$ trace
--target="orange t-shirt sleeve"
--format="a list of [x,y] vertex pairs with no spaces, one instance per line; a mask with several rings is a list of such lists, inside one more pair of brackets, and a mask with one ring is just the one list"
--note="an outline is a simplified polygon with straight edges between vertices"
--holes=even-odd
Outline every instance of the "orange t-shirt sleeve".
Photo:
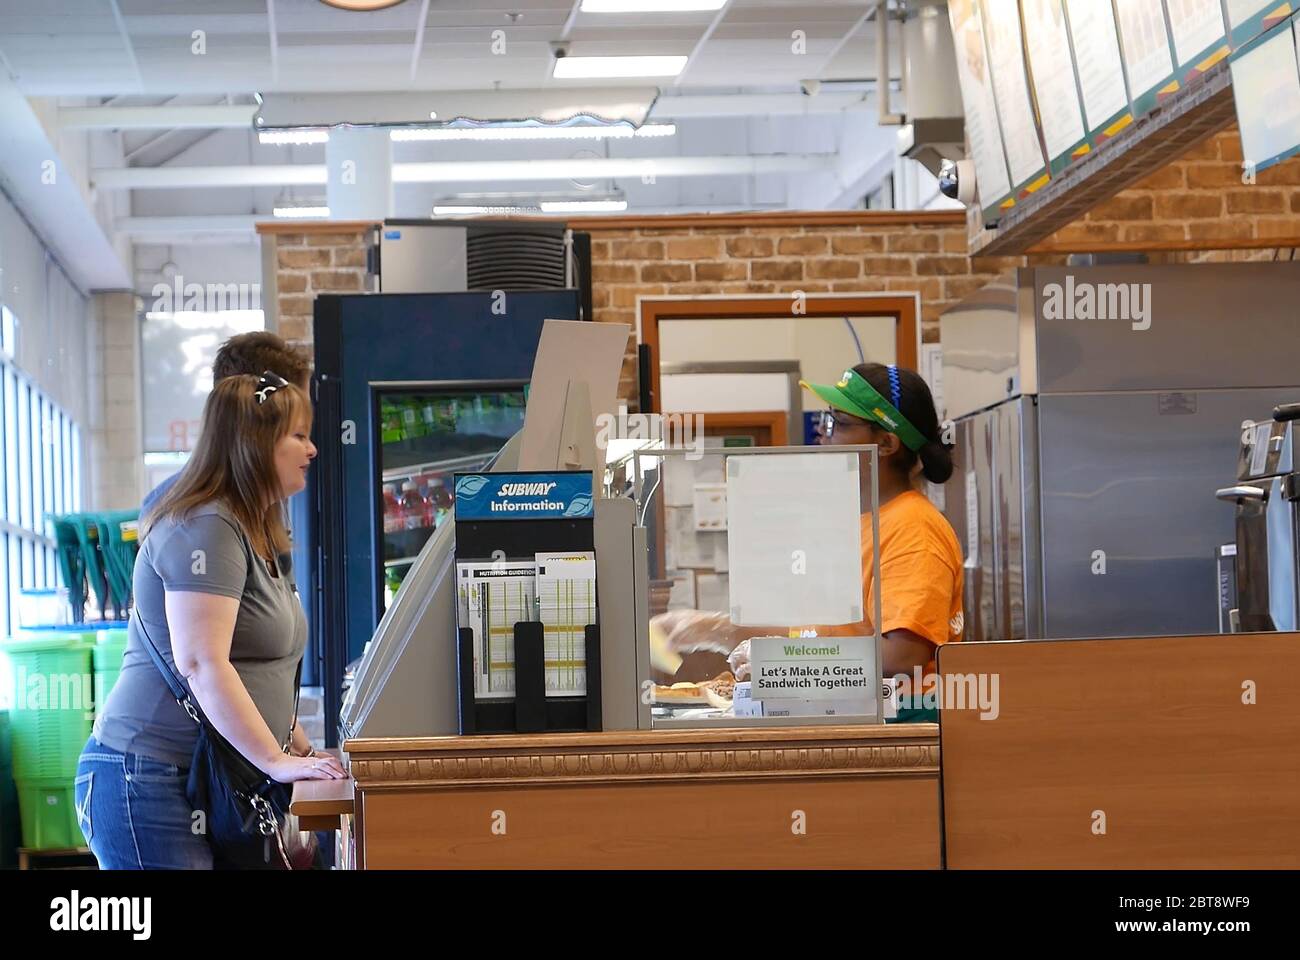
[[953,570],[940,556],[931,550],[921,548],[891,555],[887,561],[882,559],[881,574],[882,634],[897,629],[906,629],[937,645],[947,642],[950,636],[949,624],[953,596],[956,590],[956,580]]

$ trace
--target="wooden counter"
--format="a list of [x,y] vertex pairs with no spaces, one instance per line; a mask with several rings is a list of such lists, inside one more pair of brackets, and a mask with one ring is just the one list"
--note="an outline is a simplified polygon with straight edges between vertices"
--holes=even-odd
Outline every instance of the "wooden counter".
[[343,744],[355,782],[355,865],[361,868],[938,868],[940,864],[939,759],[937,724],[834,726],[694,731],[626,732],[355,740]]
[[939,651],[939,668],[947,674],[998,679],[998,710],[985,720],[975,709],[946,708],[941,713],[946,864],[950,868],[1258,869],[1300,866],[1300,633],[1250,634],[948,644]]

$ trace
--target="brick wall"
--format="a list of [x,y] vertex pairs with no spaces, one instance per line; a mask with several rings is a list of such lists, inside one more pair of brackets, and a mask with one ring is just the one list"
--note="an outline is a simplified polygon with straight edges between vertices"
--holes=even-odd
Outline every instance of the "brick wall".
[[323,225],[313,225],[309,232],[282,232],[275,224],[261,227],[264,260],[275,264],[273,276],[264,278],[264,304],[275,303],[275,316],[268,315],[268,328],[275,330],[285,339],[311,347],[313,300],[320,293],[358,293],[364,290],[368,224],[331,224],[322,231]]
[[1054,252],[1168,248],[1173,255],[1164,259],[1205,261],[1212,260],[1273,259],[1279,246],[1292,248],[1300,237],[1300,156],[1257,173],[1253,184],[1243,183],[1242,152],[1239,133],[1235,127],[1215,135],[1182,156],[1060,230],[1034,249]]
[[[828,292],[918,292],[921,296],[923,341],[938,340],[938,317],[950,305],[974,292],[996,275],[1024,262],[1023,258],[969,258],[966,254],[965,216],[962,212],[900,214],[860,212],[834,217],[805,213],[716,217],[699,216],[664,218],[662,227],[652,218],[640,218],[633,227],[587,219],[573,225],[592,234],[594,319],[636,325],[637,297],[650,295],[823,293]],[[635,398],[635,343],[630,344],[622,372],[619,394],[631,401]]]
[[[862,211],[837,214],[793,213],[715,217],[703,216],[570,221],[575,228],[592,232],[594,314],[597,321],[636,324],[636,297],[644,295],[825,293],[829,292],[918,292],[921,296],[923,341],[937,341],[939,315],[951,304],[969,295],[997,274],[1024,262],[1023,258],[969,258],[966,254],[965,219],[963,212],[877,213]],[[312,305],[317,293],[361,292],[364,283],[367,224],[315,224],[305,232],[293,232],[281,223],[261,226],[265,262],[274,264],[273,275],[264,279],[264,302],[275,302],[277,316],[267,322],[285,338],[310,346]],[[630,340],[620,382],[620,395],[635,403],[635,343]]]

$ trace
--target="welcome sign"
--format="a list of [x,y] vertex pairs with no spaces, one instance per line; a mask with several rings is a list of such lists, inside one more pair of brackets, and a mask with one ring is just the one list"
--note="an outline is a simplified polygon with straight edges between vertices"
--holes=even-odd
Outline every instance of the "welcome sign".
[[593,473],[588,472],[522,472],[455,475],[455,517],[457,521],[564,519],[588,518],[593,516]]
[[871,710],[877,684],[872,648],[867,637],[786,638],[779,637],[755,637],[750,640],[752,697],[757,700],[839,701],[855,704],[865,713]]

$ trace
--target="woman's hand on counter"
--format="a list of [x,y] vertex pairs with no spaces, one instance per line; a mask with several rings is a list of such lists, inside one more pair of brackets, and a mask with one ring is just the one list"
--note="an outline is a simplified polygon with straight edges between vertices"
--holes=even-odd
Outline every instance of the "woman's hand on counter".
[[337,758],[328,754],[317,753],[307,757],[299,757],[283,754],[270,764],[267,774],[277,782],[288,783],[304,780],[330,780],[345,779],[348,775]]

